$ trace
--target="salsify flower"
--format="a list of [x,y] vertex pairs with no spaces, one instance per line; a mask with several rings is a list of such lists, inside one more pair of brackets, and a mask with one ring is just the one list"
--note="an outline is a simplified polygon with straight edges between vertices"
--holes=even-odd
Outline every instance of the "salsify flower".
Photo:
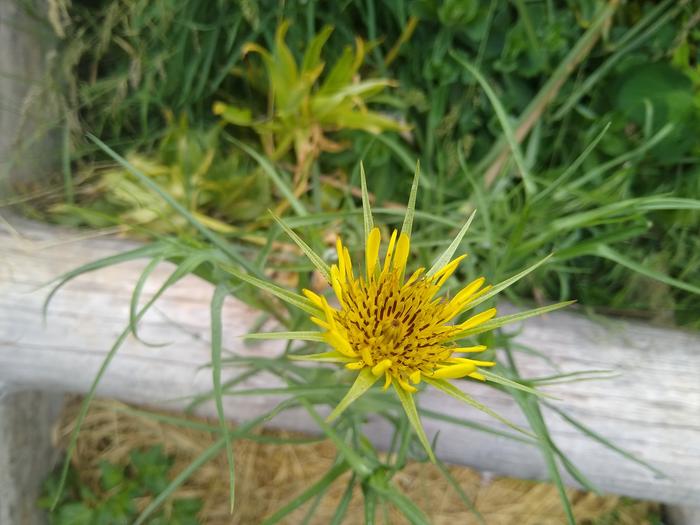
[[459,320],[465,312],[474,309],[542,264],[547,258],[495,286],[486,285],[483,277],[473,280],[452,296],[439,293],[466,255],[452,259],[474,216],[473,212],[452,242],[429,269],[419,268],[407,275],[411,235],[419,173],[417,168],[402,228],[392,232],[385,255],[380,259],[381,231],[373,224],[363,168],[361,171],[365,239],[364,272],[356,271],[348,248],[339,238],[336,243],[337,263],[330,266],[279,218],[275,219],[325,278],[337,301],[335,306],[324,295],[305,289],[300,295],[231,268],[236,276],[306,311],[319,331],[284,332],[248,334],[251,339],[292,339],[326,342],[332,350],[312,355],[292,355],[292,359],[337,363],[358,374],[348,392],[327,418],[331,422],[382,378],[384,390],[393,386],[413,427],[432,460],[433,454],[419,418],[413,395],[421,382],[431,385],[519,430],[524,431],[500,416],[451,383],[462,378],[491,382],[541,395],[533,389],[488,370],[496,362],[468,357],[486,350],[486,345],[460,344],[465,338],[529,317],[554,310],[572,303],[564,302],[494,319],[497,309],[489,308]]

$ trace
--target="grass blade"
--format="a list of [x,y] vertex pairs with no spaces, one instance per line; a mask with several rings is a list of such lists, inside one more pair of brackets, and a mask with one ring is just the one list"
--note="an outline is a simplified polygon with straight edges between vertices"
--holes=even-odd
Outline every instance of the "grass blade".
[[221,380],[222,327],[222,312],[225,298],[228,294],[228,288],[224,283],[220,283],[215,289],[211,303],[211,333],[212,373],[213,387],[216,407],[220,428],[224,438],[229,474],[229,486],[230,512],[233,513],[235,498],[235,467],[232,447],[224,412],[223,401],[223,394]]
[[284,221],[272,212],[270,212],[274,219],[287,234],[304,253],[316,268],[324,277],[329,284],[331,282],[330,269],[323,259],[314,252],[290,227],[286,225]]

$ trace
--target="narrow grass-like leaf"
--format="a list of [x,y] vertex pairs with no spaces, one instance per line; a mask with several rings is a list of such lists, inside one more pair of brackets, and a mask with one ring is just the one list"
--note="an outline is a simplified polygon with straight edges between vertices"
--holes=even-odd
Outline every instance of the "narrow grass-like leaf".
[[384,481],[376,482],[373,478],[370,482],[370,487],[385,499],[392,503],[395,508],[401,512],[412,525],[429,525],[430,522],[421,509],[415,505],[416,504],[389,483]]
[[216,456],[225,445],[225,439],[222,437],[206,449],[176,476],[161,493],[156,496],[142,512],[134,522],[134,525],[140,525],[146,522],[153,512],[157,510],[191,475]]
[[505,109],[490,85],[476,67],[462,57],[458,56],[453,50],[449,50],[450,55],[473,75],[484,91],[492,105],[501,125],[503,131],[521,175],[527,195],[532,195],[536,192],[536,187],[530,175],[519,145],[514,133],[508,116]]
[[364,459],[350,446],[343,440],[327,422],[322,419],[310,403],[306,399],[301,399],[300,403],[305,408],[312,418],[319,426],[323,432],[334,444],[339,452],[352,470],[358,475],[360,479],[364,479],[372,473],[373,469],[376,465],[372,465],[370,461]]
[[374,525],[375,523],[377,498],[377,494],[370,486],[363,486],[363,497],[364,519],[365,525]]
[[477,370],[490,381],[504,386],[526,392],[537,397],[546,397],[553,398],[554,396],[544,393],[522,384],[481,368]]
[[323,259],[314,252],[292,229],[287,226],[283,220],[273,213],[270,212],[274,219],[279,225],[303,252],[320,273],[321,273],[328,283],[331,283],[330,269]]
[[402,226],[401,233],[406,235],[410,238],[411,237],[413,221],[415,213],[415,208],[417,192],[420,178],[420,161],[417,160],[412,185],[403,223]]
[[619,447],[601,435],[581,423],[576,419],[572,417],[554,405],[545,402],[545,406],[554,411],[566,421],[585,435],[599,442],[603,445],[625,458],[646,468],[662,478],[668,479],[668,477],[664,472],[645,461],[637,457],[633,454]]
[[165,248],[162,244],[155,243],[121,253],[109,256],[83,265],[75,269],[65,273],[52,282],[58,281],[47,296],[43,304],[42,309],[43,316],[46,317],[47,312],[50,302],[57,292],[66,284],[72,280],[83,274],[98,270],[106,267],[141,258],[147,258],[164,256]]
[[205,238],[221,250],[228,256],[247,270],[252,273],[258,273],[256,269],[244,258],[237,251],[231,244],[197,220],[189,211],[167,192],[163,189],[151,178],[147,176],[139,170],[95,136],[89,133],[86,135],[94,142],[108,155],[138,179],[143,184],[152,191],[157,194],[170,206],[181,215]]
[[287,356],[290,360],[303,361],[327,362],[342,363],[348,363],[356,360],[355,359],[345,356],[335,351],[330,351],[316,354],[300,355],[291,354]]
[[359,373],[355,381],[348,392],[339,403],[332,411],[327,418],[326,421],[331,422],[341,415],[348,407],[353,402],[362,395],[374,385],[379,378],[373,374],[369,368],[363,368]]
[[213,388],[218,419],[221,431],[224,437],[229,474],[229,488],[230,512],[233,512],[235,501],[235,467],[232,447],[224,412],[223,401],[223,393],[221,381],[222,326],[222,312],[225,299],[229,292],[228,288],[225,283],[219,283],[215,289],[211,303],[211,343]]
[[337,506],[330,525],[341,525],[346,514],[352,497],[356,479],[354,473],[350,478],[343,494]]
[[426,451],[430,460],[434,463],[436,459],[429,441],[426,435],[418,413],[414,398],[412,394],[405,391],[401,386],[394,384],[393,386],[402,405],[405,413],[419,440]]
[[476,507],[471,499],[467,495],[462,488],[460,484],[454,477],[449,470],[449,469],[443,462],[438,459],[436,464],[444,478],[445,478],[461,500],[465,505],[474,515],[477,521],[483,525],[487,525],[483,517]]
[[528,378],[528,383],[535,385],[554,385],[561,384],[584,381],[603,380],[619,376],[620,374],[613,370],[583,370],[574,372],[558,374],[544,377]]
[[343,463],[339,463],[331,468],[323,477],[300,495],[291,500],[288,504],[263,521],[261,525],[272,525],[278,523],[289,514],[300,507],[310,499],[318,494],[326,491],[335,480],[348,470],[347,464]]
[[535,437],[532,433],[501,416],[483,404],[477,401],[473,398],[456,387],[447,380],[437,380],[425,377],[425,382],[441,390],[454,398],[466,403],[496,419],[511,428],[529,437]]
[[[131,324],[130,322],[117,338],[105,357],[92,382],[90,387],[83,400],[71,434],[69,444],[66,450],[66,457],[61,472],[55,498],[50,509],[54,510],[59,501],[66,482],[71,459],[77,444],[77,439],[91,402],[95,395],[97,387],[119,349],[131,332]],[[169,277],[139,312],[135,319],[135,323],[139,321],[167,289],[193,270],[192,266],[183,262]]]
[[288,331],[286,332],[265,332],[249,333],[242,336],[243,339],[250,340],[291,340],[323,342],[323,335],[317,331]]
[[511,277],[494,286],[486,293],[468,304],[468,308],[472,308],[488,300],[524,277],[546,262],[552,255],[552,253],[531,266]]
[[146,282],[154,270],[164,259],[162,256],[156,256],[150,261],[140,276],[133,290],[130,303],[129,316],[131,331],[135,338],[147,346],[163,346],[168,343],[155,344],[147,343],[140,338],[138,334],[138,324],[136,321],[136,316],[141,293]]
[[435,261],[425,276],[429,277],[442,269],[445,265],[449,263],[460,244],[464,236],[467,232],[476,214],[476,210],[474,210],[460,230],[457,235],[448,247]]
[[542,315],[565,307],[575,303],[577,301],[566,301],[504,316],[492,319],[476,327],[462,331],[456,334],[453,339],[459,339],[478,334],[494,330],[503,326],[532,317]]
[[366,176],[363,163],[361,161],[360,166],[361,189],[362,195],[363,216],[364,236],[364,243],[367,244],[370,232],[374,227],[371,208],[369,198],[367,186]]
[[642,265],[630,259],[606,245],[598,245],[594,253],[599,256],[610,260],[617,263],[645,276],[671,286],[696,294],[700,294],[700,288],[691,284],[671,277],[661,272],[656,271]]
[[252,148],[246,144],[227,134],[226,138],[239,148],[252,157],[259,165],[264,172],[272,181],[281,193],[288,201],[292,207],[299,216],[305,216],[309,214],[301,202],[295,195],[291,187],[280,177],[275,168],[270,161]]
[[231,266],[225,266],[223,269],[237,278],[271,294],[286,302],[295,306],[312,315],[319,315],[323,313],[309,300],[305,297],[286,289],[282,287],[247,274]]

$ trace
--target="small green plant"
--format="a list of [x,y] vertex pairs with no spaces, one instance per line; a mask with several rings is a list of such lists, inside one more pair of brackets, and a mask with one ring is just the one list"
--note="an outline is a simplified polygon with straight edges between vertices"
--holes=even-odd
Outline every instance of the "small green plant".
[[[177,121],[170,115],[170,125],[159,142],[156,151],[150,154],[135,152],[128,154],[129,162],[162,187],[179,203],[209,228],[221,234],[229,234],[236,231],[234,224],[253,221],[270,207],[271,197],[268,179],[255,171],[246,157],[236,151],[226,151],[220,144],[220,127],[204,129],[190,126],[186,118],[182,117]],[[95,176],[89,177],[93,182],[82,186],[80,205],[60,203],[51,209],[66,221],[78,221],[94,227],[101,227],[118,224],[147,229],[151,234],[184,233],[192,229],[187,222],[159,197],[144,191],[137,179],[121,166],[110,164],[94,168]]]
[[308,44],[299,65],[285,41],[290,22],[285,21],[277,28],[274,48],[271,52],[256,43],[248,43],[243,48],[244,54],[255,52],[262,57],[268,86],[260,82],[260,72],[254,68],[233,70],[246,79],[253,89],[260,88],[268,97],[267,114],[254,116],[250,108],[216,101],[213,110],[227,123],[251,128],[259,135],[265,154],[274,161],[282,160],[292,149],[294,154],[295,185],[299,194],[305,191],[312,166],[323,151],[338,152],[346,146],[330,139],[326,133],[346,129],[360,130],[373,134],[390,130],[397,131],[407,128],[394,118],[367,109],[367,103],[387,87],[395,84],[391,80],[382,78],[359,81],[359,70],[364,61],[368,46],[357,37],[354,52],[351,46],[347,46],[323,80],[319,80],[326,66],[320,54],[334,28],[326,25]]
[[[147,449],[131,451],[128,465],[117,465],[102,460],[99,465],[99,477],[97,484],[93,486],[80,478],[79,474],[72,466],[69,471],[67,482],[54,511],[50,515],[50,525],[127,525],[133,523],[140,513],[144,503],[163,491],[170,482],[173,459],[164,453],[162,447],[156,446]],[[172,499],[171,504],[162,509],[147,522],[150,525],[198,525],[197,514],[203,505],[199,499],[187,498]],[[39,503],[42,508],[49,509],[59,491],[60,472],[56,471],[46,480],[43,493]]]

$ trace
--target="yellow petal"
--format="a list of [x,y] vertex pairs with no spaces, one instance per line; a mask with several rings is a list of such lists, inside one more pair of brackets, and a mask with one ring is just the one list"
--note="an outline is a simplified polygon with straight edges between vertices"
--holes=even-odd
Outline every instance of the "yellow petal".
[[392,382],[392,378],[391,374],[387,371],[386,373],[385,371],[385,383],[383,387],[384,392],[385,391],[388,389]]
[[487,349],[487,346],[483,345],[475,345],[477,346],[465,347],[459,347],[452,349],[453,353],[475,353],[482,352]]
[[434,277],[437,286],[441,287],[444,283],[454,272],[457,268],[460,263],[467,255],[465,254],[458,257],[446,265],[434,275],[433,279]]
[[464,377],[475,372],[476,366],[471,363],[462,363],[449,366],[446,366],[435,371],[432,376],[433,378],[444,379],[455,379]]
[[343,295],[343,287],[342,287],[339,275],[340,271],[337,265],[331,265],[331,283],[334,291],[338,299],[341,306],[344,306]]
[[403,232],[399,237],[392,264],[392,267],[399,270],[399,272],[403,272],[405,270],[407,259],[409,254],[410,246],[410,240],[408,236]]
[[351,357],[357,357],[357,353],[353,349],[349,342],[339,334],[334,331],[324,332],[323,336],[324,340],[336,350],[346,356]]
[[350,257],[349,251],[347,247],[344,247],[343,253],[347,275],[347,279],[354,280],[354,274],[352,265],[352,261]]
[[482,374],[477,372],[472,372],[474,373],[469,374],[468,377],[476,379],[482,381],[486,381],[486,377]]
[[416,281],[425,270],[425,268],[421,267],[416,270],[404,284],[403,286],[406,287],[410,286],[412,283]]
[[495,316],[497,312],[495,308],[491,308],[474,316],[458,326],[462,330],[473,328],[487,321]]
[[417,391],[417,389],[409,384],[409,383],[399,377],[396,377],[396,380],[401,388],[405,391],[411,393],[413,393]]
[[370,280],[374,273],[377,261],[381,239],[380,230],[376,227],[371,230],[371,231],[366,244],[366,263],[367,279]]
[[392,365],[392,361],[388,359],[384,359],[384,360],[375,365],[372,369],[372,373],[376,376],[380,376],[386,372]]
[[392,233],[387,251],[385,257],[383,268],[382,272],[387,272],[389,269],[389,264],[392,259],[397,236],[397,231],[395,228]]
[[358,362],[354,362],[346,364],[345,367],[352,370],[358,370],[362,369],[365,365],[366,364],[362,361],[356,361]]
[[364,345],[360,347],[360,354],[362,357],[365,363],[370,366],[374,366],[375,364],[370,352],[369,348]]
[[323,307],[321,297],[317,294],[312,291],[307,289],[303,289],[302,291],[304,295],[316,305],[321,308]]
[[421,374],[420,370],[415,371],[409,375],[410,380],[415,384],[416,384],[420,383],[421,379]]
[[347,274],[346,269],[346,264],[342,242],[340,238],[336,238],[336,248],[338,261],[339,273],[339,279],[341,283],[345,283]]

